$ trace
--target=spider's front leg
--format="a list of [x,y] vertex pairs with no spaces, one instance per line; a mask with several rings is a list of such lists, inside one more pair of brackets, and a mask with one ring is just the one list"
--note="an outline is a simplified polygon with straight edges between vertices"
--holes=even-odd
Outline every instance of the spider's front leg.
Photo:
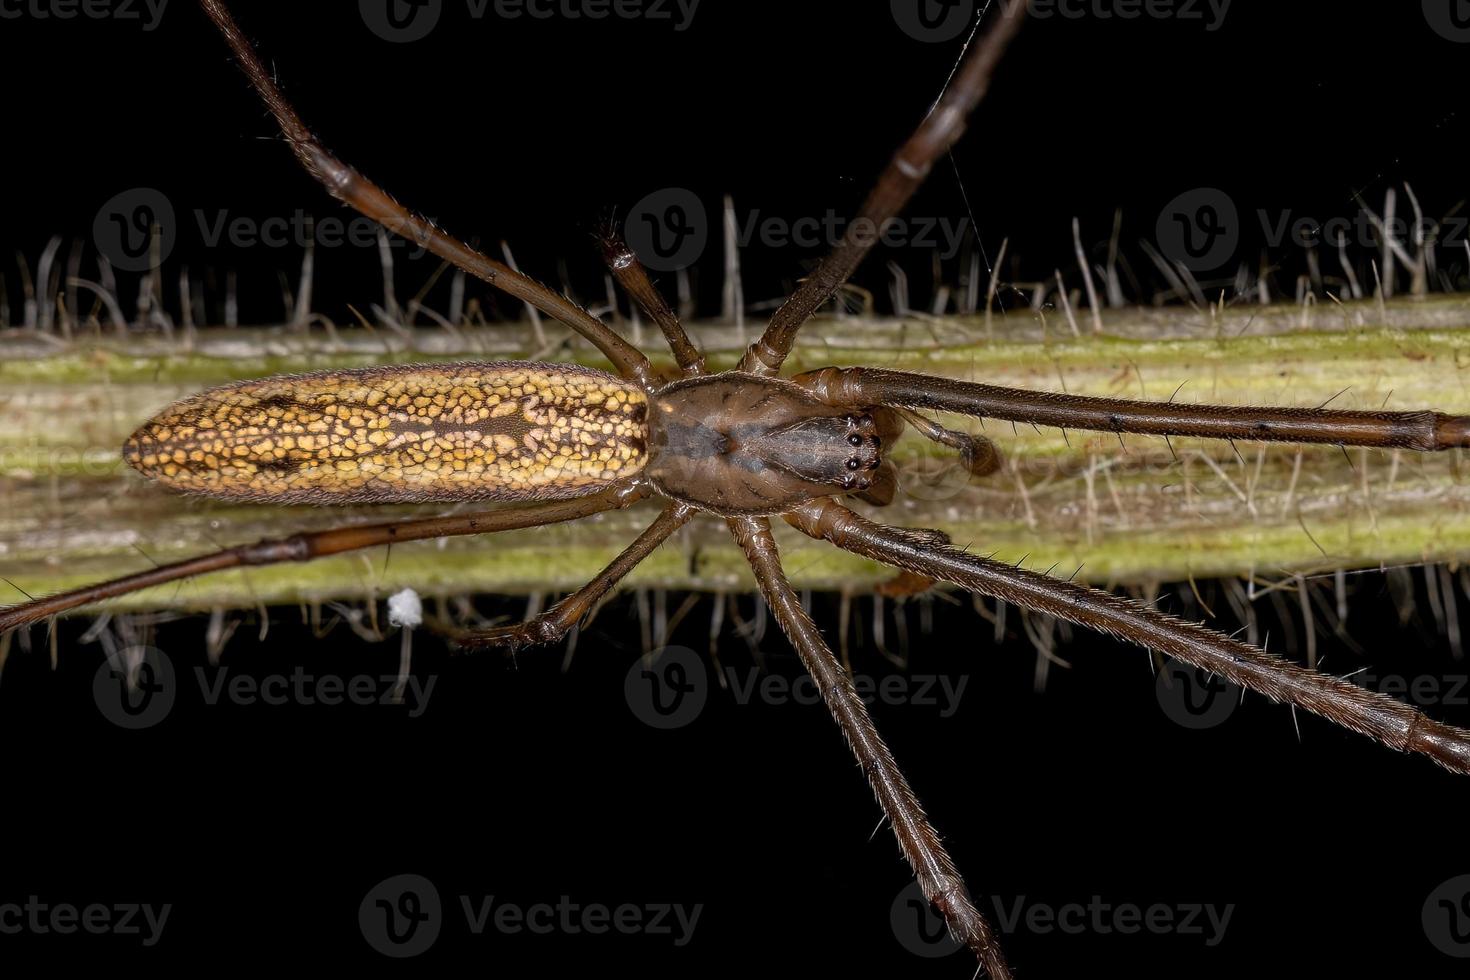
[[521,623],[497,628],[451,632],[449,637],[462,648],[471,649],[498,647],[513,653],[525,648],[557,642],[576,625],[586,620],[603,597],[675,532],[690,520],[696,510],[684,504],[670,503],[649,527],[595,577],[580,589],[557,603],[544,614]]
[[828,404],[846,407],[882,406],[898,411],[932,410],[1024,424],[1131,434],[1405,449],[1426,452],[1470,448],[1470,417],[1428,411],[1367,411],[1316,407],[1189,404],[1146,401],[1018,389],[942,377],[882,369],[829,367],[798,376],[798,382]]
[[[985,436],[952,430],[903,406],[885,406],[876,410],[889,421],[888,442],[902,433],[905,423],[925,438],[957,452],[965,468],[975,477],[989,476],[1000,470],[1003,464],[1003,456],[994,442]],[[875,403],[862,401],[862,396],[831,382],[834,373],[841,374],[841,369],[825,368],[796,375],[789,380],[810,392],[825,404],[847,410],[873,412]],[[868,502],[884,504],[892,501],[891,492],[885,501],[859,495]]]

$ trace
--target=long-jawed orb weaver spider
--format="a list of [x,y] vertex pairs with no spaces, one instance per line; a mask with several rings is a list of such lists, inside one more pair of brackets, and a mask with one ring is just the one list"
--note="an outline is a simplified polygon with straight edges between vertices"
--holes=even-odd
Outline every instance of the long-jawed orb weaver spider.
[[[599,348],[618,372],[521,362],[415,366],[266,379],[203,392],[166,409],[129,439],[124,455],[143,474],[184,491],[228,497],[312,503],[484,499],[518,503],[484,513],[329,530],[232,548],[0,612],[0,629],[16,628],[82,605],[214,570],[311,558],[400,541],[542,526],[657,498],[663,509],[645,531],[596,578],[534,621],[460,636],[465,645],[518,647],[554,641],[583,619],[628,572],[698,513],[722,517],[749,560],[762,593],[852,747],[924,893],[993,977],[1009,976],[1002,953],[844,671],[786,583],[769,524],[773,516],[858,555],[1120,636],[1459,772],[1470,773],[1470,734],[1438,723],[1409,706],[1116,596],[981,558],[953,547],[940,531],[893,528],[864,519],[841,502],[848,495],[881,505],[897,490],[888,450],[906,427],[958,451],[981,476],[999,463],[994,446],[977,437],[947,430],[912,413],[923,410],[1107,432],[1324,443],[1431,451],[1470,446],[1470,418],[1434,414],[1161,404],[1027,392],[892,371],[830,368],[783,379],[779,373],[799,329],[850,275],[872,244],[856,231],[843,240],[777,313],[735,371],[712,374],[630,249],[611,234],[603,242],[611,272],[666,337],[682,376],[660,377],[640,352],[575,303],[451,237],[403,207],[325,149],[306,128],[220,1],[201,0],[306,168],[340,201],[566,324]],[[937,159],[956,141],[1024,14],[1022,5],[1003,5],[991,30],[973,42],[947,88],[874,186],[860,217],[879,226],[899,212]]]

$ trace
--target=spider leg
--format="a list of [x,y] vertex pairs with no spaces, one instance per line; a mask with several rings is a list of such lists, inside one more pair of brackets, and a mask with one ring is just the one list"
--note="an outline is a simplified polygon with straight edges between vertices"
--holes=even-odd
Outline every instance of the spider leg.
[[628,506],[650,494],[644,483],[635,478],[585,497],[505,508],[479,513],[388,522],[310,532],[233,547],[0,610],[0,634],[88,604],[140,591],[146,588],[219,570],[307,560],[376,546],[423,539],[487,533],[561,523]]
[[907,409],[899,408],[897,412],[907,423],[927,439],[957,451],[971,474],[977,477],[988,476],[998,471],[1002,465],[1002,457],[999,449],[993,441],[983,436],[949,429],[925,417]]
[[1015,389],[899,371],[827,368],[800,376],[805,386],[828,404],[856,407],[878,405],[907,409],[936,410],[1030,424],[1123,433],[1379,447],[1431,451],[1470,447],[1470,417],[1431,412],[1356,411],[1321,408],[1198,405],[1127,400]]
[[703,355],[689,338],[678,317],[653,283],[646,270],[620,235],[609,227],[598,236],[605,261],[616,280],[641,308],[660,328],[678,364],[686,377],[707,374]]
[[[1001,452],[993,441],[984,436],[952,430],[907,408],[863,404],[844,397],[841,386],[827,383],[831,368],[794,375],[790,381],[806,389],[823,401],[840,408],[871,411],[879,421],[883,443],[888,446],[900,436],[907,425],[929,440],[958,452],[965,466],[972,476],[983,477],[997,472],[1003,464]],[[885,505],[893,499],[891,492],[886,499],[878,501],[862,493],[855,496],[868,502]],[[897,488],[897,474],[894,470],[893,475],[895,493]]]
[[874,474],[874,481],[867,489],[853,494],[856,498],[874,506],[884,507],[890,505],[896,497],[899,488],[898,470],[891,460],[883,460]]
[[1432,720],[1409,705],[1339,678],[1311,670],[1192,622],[1184,621],[1132,600],[970,554],[948,545],[920,545],[906,531],[877,524],[830,500],[809,503],[787,515],[787,520],[808,534],[856,554],[954,584],[971,591],[1082,625],[1153,649],[1280,702],[1290,703],[1398,750],[1418,753],[1457,773],[1470,774],[1470,732]]
[[792,643],[864,771],[925,896],[944,917],[952,933],[972,950],[992,979],[1003,980],[1011,975],[991,927],[969,898],[962,879],[889,750],[878,733],[848,673],[832,653],[786,580],[767,518],[730,518],[727,523],[754,571],[760,589],[782,629]]
[[491,258],[436,227],[431,221],[402,206],[382,189],[329,152],[303,122],[221,0],[200,0],[202,7],[221,32],[239,62],[240,67],[276,119],[292,149],[304,167],[334,197],[396,234],[403,236],[458,267],[559,320],[594,344],[623,376],[647,383],[653,377],[647,357],[589,312],[535,280]]
[[850,276],[875,243],[888,222],[900,212],[928,174],[934,162],[947,153],[963,133],[967,117],[984,96],[998,62],[1027,15],[1027,4],[1001,3],[998,22],[975,44],[974,40],[937,101],[885,169],[841,239],[785,303],[777,310],[762,337],[751,346],[738,365],[741,370],[770,374],[776,374],[792,348],[799,328]]
[[462,631],[451,634],[451,639],[464,648],[502,647],[513,653],[525,647],[554,643],[559,640],[573,627],[587,618],[600,600],[640,563],[647,558],[676,531],[693,517],[695,510],[684,504],[670,503],[652,524],[592,580],[536,618],[511,626],[482,630]]

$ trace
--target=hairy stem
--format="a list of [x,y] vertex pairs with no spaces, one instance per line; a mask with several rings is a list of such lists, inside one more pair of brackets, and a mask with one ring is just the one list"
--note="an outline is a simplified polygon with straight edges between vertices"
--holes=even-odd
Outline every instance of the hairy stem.
[[[991,422],[984,429],[1004,454],[1004,470],[971,482],[953,455],[910,433],[894,449],[904,490],[882,517],[889,523],[946,528],[960,544],[1038,569],[1083,567],[1080,579],[1099,584],[1123,584],[1455,560],[1470,554],[1470,472],[1460,451],[1434,454],[1174,440],[1061,431]],[[351,521],[371,522],[425,508],[273,508],[180,498],[151,487],[122,465],[117,450],[132,428],[170,400],[209,384],[279,372],[417,360],[520,357],[532,348],[530,328],[498,326],[419,331],[400,337],[344,329],[334,335],[267,328],[199,331],[190,342],[143,334],[60,342],[14,331],[0,338],[0,574],[32,594],[53,592],[233,544]],[[888,367],[1020,387],[1126,397],[1243,404],[1318,405],[1470,412],[1470,300],[1449,295],[1416,302],[1232,309],[1216,315],[1182,308],[1108,312],[1101,336],[1065,337],[1025,313],[996,318],[988,335],[982,317],[893,320],[846,318],[821,322],[791,357],[791,372],[833,364]],[[393,550],[270,569],[229,572],[127,599],[134,608],[212,607],[379,595],[408,584],[427,594],[558,592],[580,586],[636,535],[652,515],[636,509],[546,531],[395,546]],[[697,520],[633,574],[630,583],[667,588],[745,590],[752,584],[719,522]],[[862,586],[888,578],[892,570],[800,539],[782,540],[795,588]],[[690,331],[715,371],[731,367],[744,348],[731,328],[695,325]],[[579,345],[555,348],[546,359],[597,362]],[[980,432],[979,423],[946,416],[945,424]]]

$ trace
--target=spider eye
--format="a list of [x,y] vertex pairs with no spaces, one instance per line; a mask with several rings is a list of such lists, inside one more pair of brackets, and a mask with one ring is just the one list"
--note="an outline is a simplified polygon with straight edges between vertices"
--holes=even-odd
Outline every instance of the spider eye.
[[849,444],[855,447],[862,444],[862,437],[855,433],[848,436],[847,440]]
[[860,461],[854,457],[847,460],[846,465],[848,470],[857,470],[861,465]]

